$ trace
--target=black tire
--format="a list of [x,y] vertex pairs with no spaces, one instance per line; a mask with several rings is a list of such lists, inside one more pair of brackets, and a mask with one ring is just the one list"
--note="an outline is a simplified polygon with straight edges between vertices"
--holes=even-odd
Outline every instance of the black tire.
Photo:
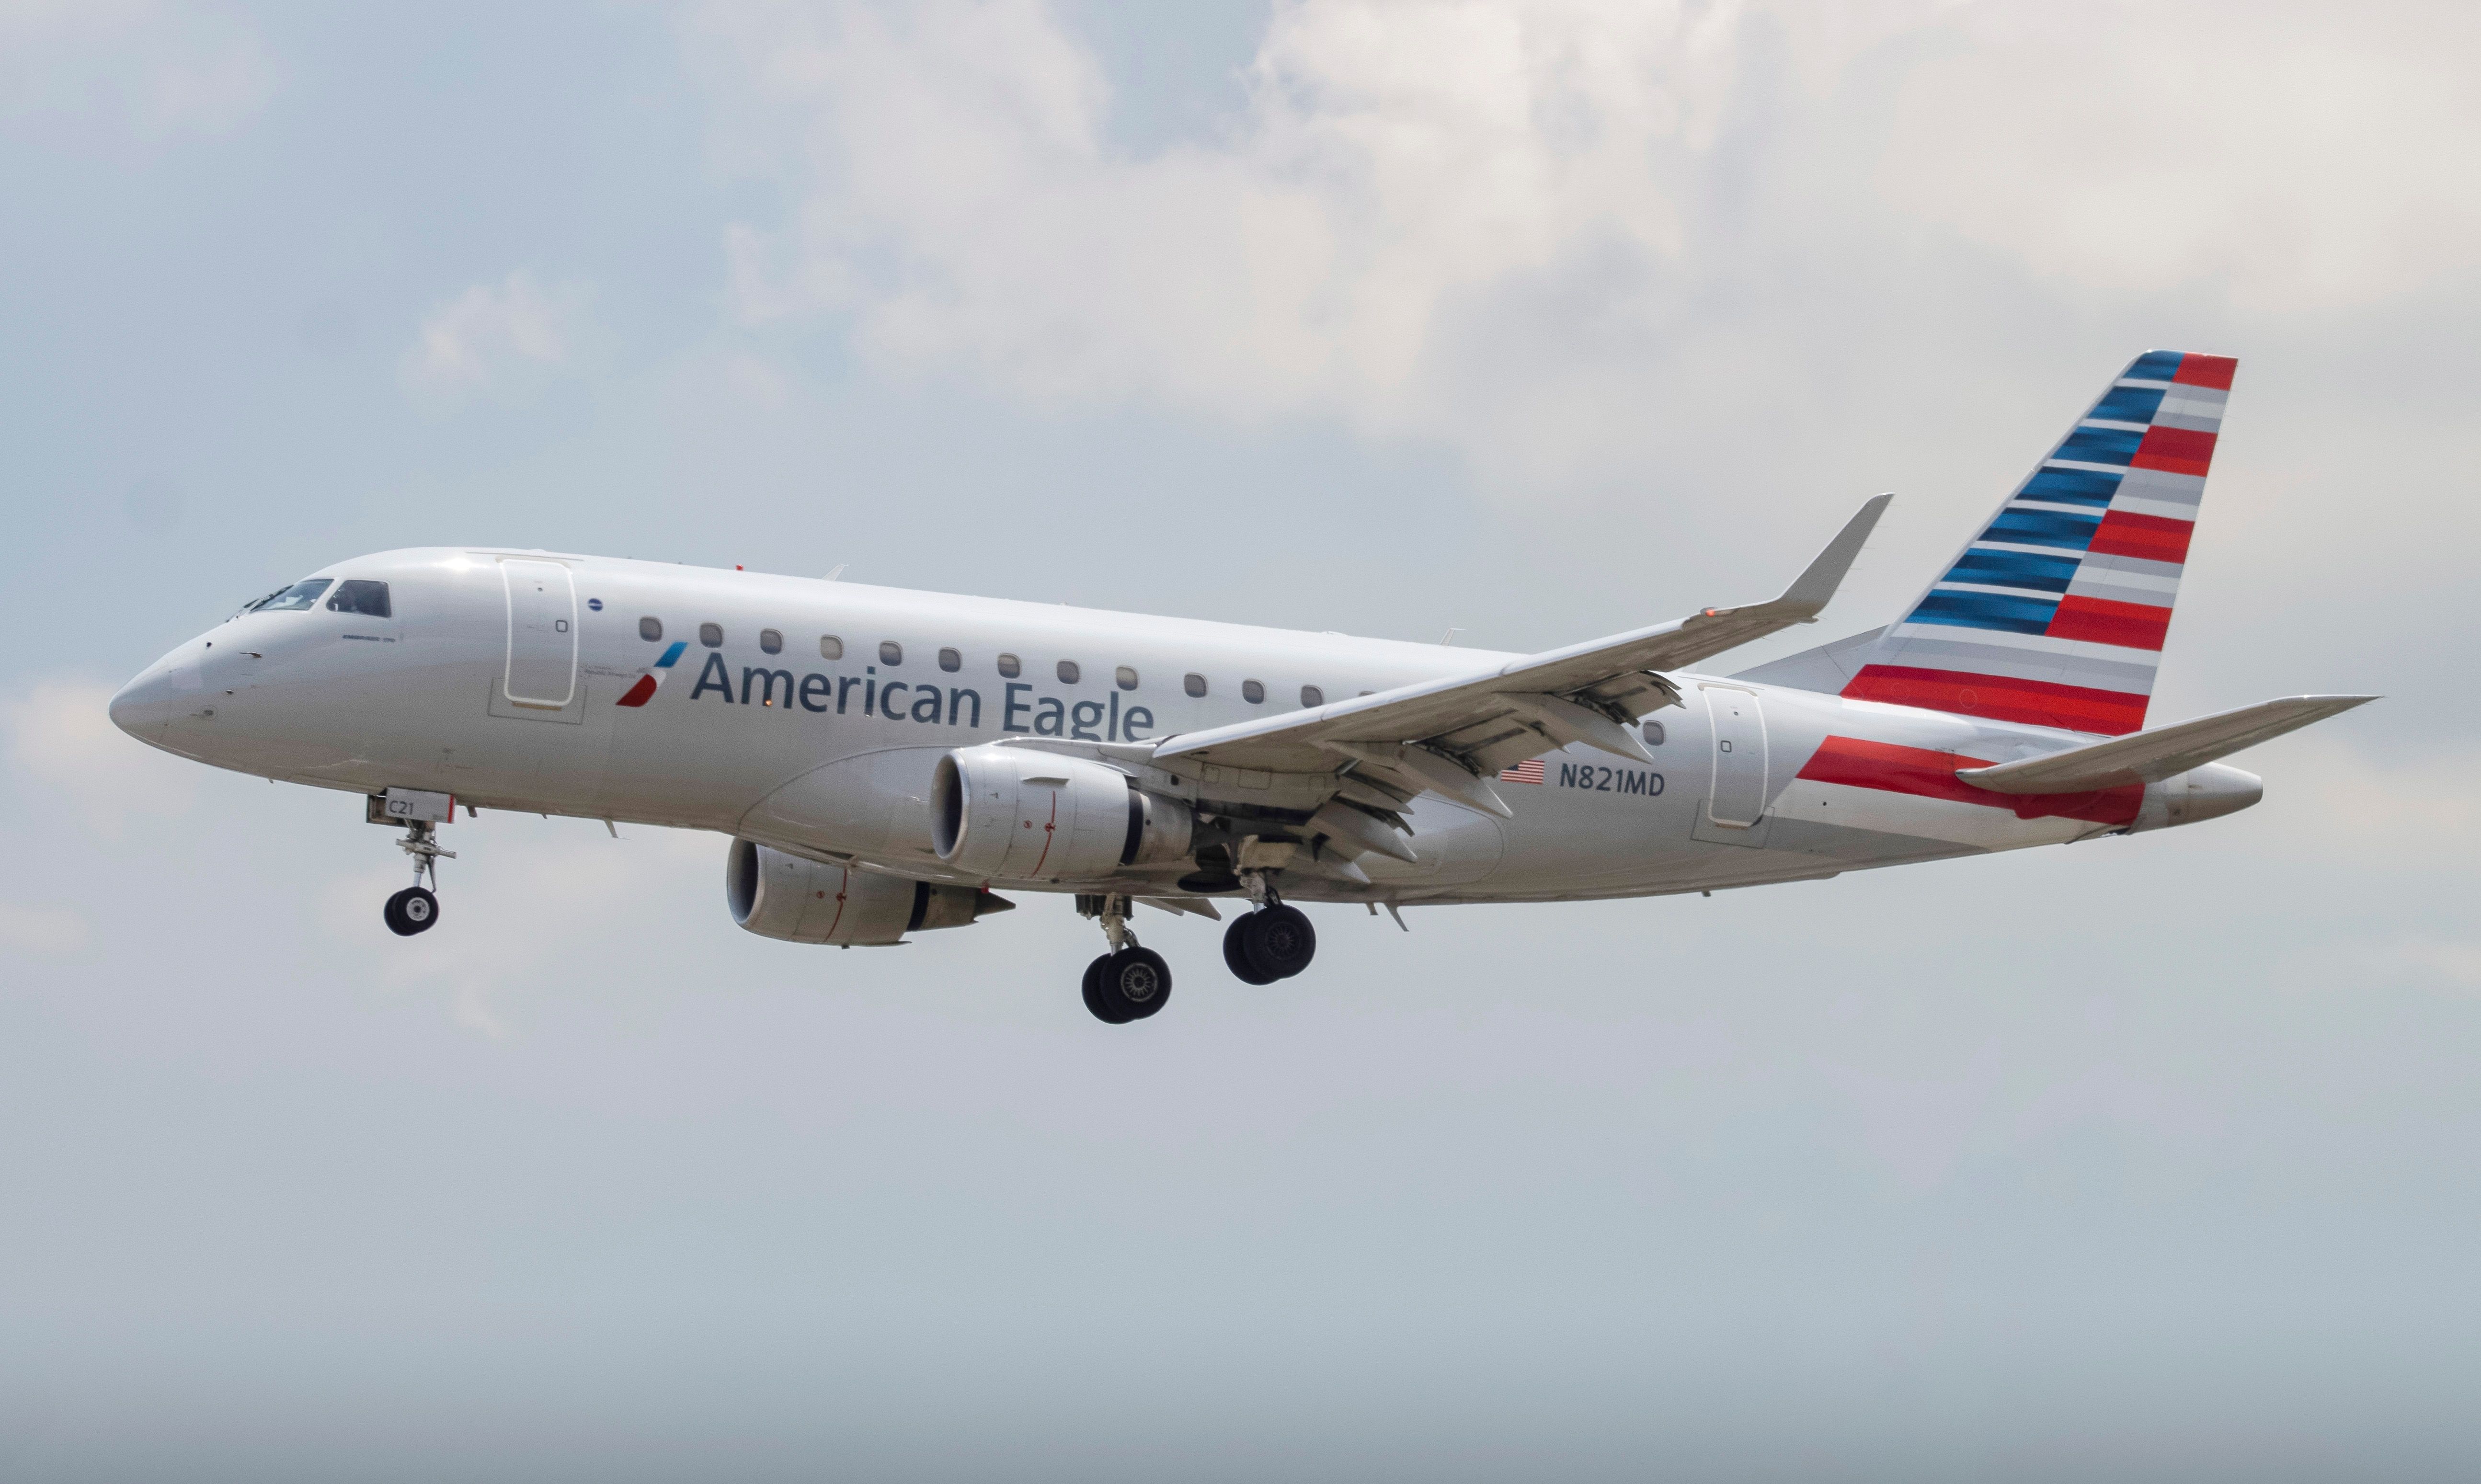
[[1223,938],[1223,956],[1228,968],[1235,976],[1245,983],[1262,985],[1275,982],[1275,976],[1262,974],[1252,966],[1246,948],[1247,939],[1252,936],[1261,915],[1253,911],[1237,918],[1228,927]]
[[1167,964],[1161,954],[1140,947],[1131,947],[1100,959],[1095,990],[1088,1002],[1097,1015],[1110,1023],[1120,1024],[1149,1017],[1160,1010],[1171,992],[1172,976]]
[[1305,914],[1289,905],[1279,905],[1251,915],[1256,924],[1243,940],[1242,949],[1252,968],[1271,980],[1295,976],[1310,965],[1316,950],[1316,933]]
[[1124,1024],[1135,1018],[1125,1002],[1115,1002],[1106,995],[1103,976],[1113,955],[1106,954],[1093,960],[1084,972],[1082,988],[1085,1005],[1096,1018],[1108,1024]]
[[383,908],[383,920],[390,930],[401,936],[412,936],[427,930],[436,924],[439,912],[437,899],[432,893],[423,887],[409,887],[390,896]]

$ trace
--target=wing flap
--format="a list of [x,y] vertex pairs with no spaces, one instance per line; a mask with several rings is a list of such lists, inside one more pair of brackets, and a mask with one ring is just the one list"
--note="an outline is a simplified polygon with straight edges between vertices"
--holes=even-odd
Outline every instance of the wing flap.
[[2050,754],[1985,768],[1958,770],[1956,777],[1977,788],[2013,794],[2076,793],[2164,779],[2363,704],[2377,696],[2307,696],[2278,699],[2189,721]]

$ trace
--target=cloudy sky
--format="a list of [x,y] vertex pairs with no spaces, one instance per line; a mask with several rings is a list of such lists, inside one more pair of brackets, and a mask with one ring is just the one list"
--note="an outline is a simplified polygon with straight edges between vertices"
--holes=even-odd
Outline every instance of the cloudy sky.
[[[0,0],[0,605],[13,643],[0,715],[0,1472],[14,1478],[1738,1478],[2436,1477],[2481,1446],[2481,1103],[2474,609],[2481,221],[2481,19],[2450,5],[1310,3],[299,7]],[[503,816],[458,826],[440,931],[400,942],[379,921],[401,861],[349,799],[212,772],[143,750],[102,716],[113,687],[245,599],[351,553],[431,542],[533,545],[1430,640],[1538,649],[1770,592],[1867,493],[1899,501],[1815,641],[1886,621],[2126,358],[2150,346],[2237,354],[2242,368],[2154,713],[2165,720],[2298,691],[2384,691],[2386,701],[2253,753],[2267,801],[2199,829],[1698,899],[1323,917],[1311,975],[1255,991],[1223,976],[1211,924],[1147,924],[1183,977],[1173,1010],[1131,1033],[1093,1024],[1072,986],[1100,939],[1058,901],[899,950],[838,954],[743,935],[722,911],[720,839]]]

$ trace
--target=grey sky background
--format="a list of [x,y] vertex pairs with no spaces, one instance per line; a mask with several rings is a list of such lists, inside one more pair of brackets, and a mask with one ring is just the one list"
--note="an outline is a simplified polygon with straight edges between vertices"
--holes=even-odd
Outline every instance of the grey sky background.
[[[0,1],[0,612],[12,632],[0,753],[0,1474],[25,1479],[1313,1478],[2423,1478],[2468,1474],[2481,1367],[2481,930],[2474,926],[2472,359],[2481,252],[2481,25],[2462,7],[1481,4],[431,7],[399,11]],[[2297,691],[2383,690],[2388,700],[2249,755],[2268,798],[2234,819],[2153,836],[1696,899],[1321,917],[1318,968],[1270,990],[1229,981],[1210,924],[1146,923],[1182,976],[1171,1013],[1118,1034],[1091,1023],[1072,986],[1100,939],[1058,899],[892,951],[811,950],[741,934],[720,906],[721,840],[500,816],[454,827],[441,930],[400,942],[378,920],[401,860],[349,799],[201,770],[121,739],[100,709],[118,682],[249,597],[350,553],[437,541],[535,545],[1139,610],[1529,650],[1771,592],[1868,493],[1899,501],[1813,643],[1886,621],[2130,353],[2152,346],[2237,354],[2240,375],[2154,712],[2165,720]]]

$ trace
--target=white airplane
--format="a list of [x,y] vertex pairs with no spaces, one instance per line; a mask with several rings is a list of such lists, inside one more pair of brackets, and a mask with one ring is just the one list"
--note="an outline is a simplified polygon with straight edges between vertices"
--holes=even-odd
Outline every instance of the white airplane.
[[716,831],[729,837],[724,896],[739,926],[791,943],[881,946],[1012,907],[994,889],[1071,894],[1110,941],[1084,976],[1087,1007],[1114,1025],[1161,1010],[1173,975],[1130,926],[1136,903],[1219,919],[1218,899],[1246,904],[1223,938],[1227,966],[1251,984],[1300,974],[1317,941],[1299,901],[1400,905],[1644,897],[1828,877],[1848,871],[2189,824],[2255,804],[2260,779],[2213,760],[2372,698],[2302,695],[2147,731],[2144,716],[2235,362],[2152,351],[2132,361],[1897,623],[1733,675],[1691,666],[1821,612],[1892,497],[1870,499],[1783,595],[1542,653],[1516,655],[544,552],[472,547],[399,550],[343,561],[257,601],[145,669],[112,700],[115,723],[151,745],[229,769],[364,795],[366,820],[403,826],[415,882],[387,899],[384,920],[400,935],[434,926],[440,833],[458,804]]

